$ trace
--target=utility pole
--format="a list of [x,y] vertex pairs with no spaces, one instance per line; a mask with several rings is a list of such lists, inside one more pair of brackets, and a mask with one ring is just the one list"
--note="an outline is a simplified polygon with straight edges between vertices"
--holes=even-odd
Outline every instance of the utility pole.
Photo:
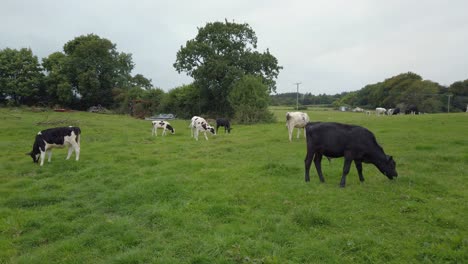
[[298,83],[294,83],[297,87],[297,95],[296,106],[296,110],[298,110],[298,95],[299,85],[301,84],[299,81]]

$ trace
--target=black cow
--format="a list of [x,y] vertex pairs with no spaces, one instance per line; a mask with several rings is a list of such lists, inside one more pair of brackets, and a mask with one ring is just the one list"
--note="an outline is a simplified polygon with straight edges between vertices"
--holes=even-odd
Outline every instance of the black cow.
[[34,163],[38,162],[40,157],[40,166],[43,166],[45,155],[48,152],[48,161],[51,162],[52,148],[62,148],[68,145],[68,152],[67,161],[71,156],[73,151],[75,151],[76,160],[79,161],[80,147],[80,139],[81,131],[79,127],[71,127],[60,127],[43,130],[39,132],[36,136],[32,151],[26,154],[31,156]]
[[416,105],[409,105],[406,109],[405,114],[419,114],[419,113],[418,109]]
[[395,108],[393,111],[392,115],[398,115],[400,112],[401,111],[400,108]]
[[230,121],[228,119],[222,118],[217,118],[216,121],[216,133],[218,133],[218,128],[221,126],[225,128],[225,133],[230,133],[231,129]]
[[316,122],[312,123],[308,123],[306,127],[307,149],[307,154],[305,160],[305,181],[310,182],[309,172],[312,160],[313,159],[317,170],[320,181],[324,182],[321,166],[322,155],[331,158],[344,157],[344,164],[340,187],[345,187],[346,181],[346,176],[349,172],[352,161],[354,161],[358,172],[360,181],[363,182],[364,178],[362,174],[362,162],[374,164],[380,171],[390,179],[398,176],[396,169],[396,164],[392,157],[385,154],[383,150],[377,142],[373,133],[365,128],[359,126],[328,122]]

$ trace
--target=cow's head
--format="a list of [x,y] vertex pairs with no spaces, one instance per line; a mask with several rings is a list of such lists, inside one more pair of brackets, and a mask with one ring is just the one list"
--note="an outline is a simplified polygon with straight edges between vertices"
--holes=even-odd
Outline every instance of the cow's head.
[[166,129],[171,131],[171,134],[175,134],[175,130],[171,125],[167,124],[166,127]]
[[397,177],[398,175],[398,174],[396,170],[396,162],[394,161],[392,156],[386,155],[386,160],[383,168],[382,169],[382,173],[384,173],[389,179],[393,179],[393,177]]
[[32,157],[34,163],[38,163],[39,157],[40,157],[40,153],[37,153],[33,151],[30,152],[25,154],[31,156],[31,159]]
[[216,135],[215,128],[210,126],[211,125],[207,125],[207,130],[214,135]]

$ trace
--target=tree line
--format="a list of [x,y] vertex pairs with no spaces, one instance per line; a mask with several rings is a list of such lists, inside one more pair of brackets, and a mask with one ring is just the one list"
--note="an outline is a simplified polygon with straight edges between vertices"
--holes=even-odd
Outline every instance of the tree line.
[[[300,106],[315,105],[322,105],[334,107],[346,106],[351,107],[359,107],[367,109],[375,109],[376,107],[393,108],[398,107],[403,110],[410,105],[415,105],[420,111],[429,113],[446,112],[455,112],[466,111],[468,102],[468,80],[454,82],[454,83],[447,87],[429,80],[424,80],[420,75],[410,72],[397,75],[374,84],[370,84],[357,91],[349,92],[344,92],[339,94],[331,95],[322,94],[318,95],[313,95],[309,93],[303,94],[299,94],[298,98]],[[271,95],[272,104],[277,105],[285,105],[296,106],[297,93],[285,93],[283,94]]]
[[174,88],[166,92],[154,86],[151,80],[140,74],[131,75],[135,65],[131,54],[118,51],[115,43],[94,34],[82,35],[64,44],[63,51],[54,52],[40,61],[29,48],[16,49],[6,48],[0,51],[0,105],[37,105],[85,110],[94,106],[109,108],[119,113],[127,113],[141,117],[163,112],[169,112],[183,118],[199,115],[233,117],[243,122],[272,121],[274,116],[267,109],[269,102],[269,93],[276,90],[276,79],[282,67],[278,65],[278,61],[269,51],[261,52],[257,50],[257,37],[250,25],[231,22],[220,22],[208,23],[203,27],[198,29],[198,34],[195,38],[186,42],[177,53],[174,67],[179,73],[184,72],[194,79],[193,83]]
[[[176,71],[185,73],[195,80],[190,84],[176,87],[166,92],[152,84],[152,80],[140,74],[132,74],[135,64],[132,58],[132,54],[118,51],[116,45],[109,40],[93,34],[79,36],[65,43],[62,51],[54,52],[40,61],[30,48],[13,49],[7,48],[0,50],[0,105],[32,105],[67,108],[82,110],[99,105],[117,112],[141,117],[159,113],[173,113],[182,118],[189,118],[194,115],[205,115],[211,117],[230,117],[244,123],[273,120],[273,115],[268,110],[268,105],[296,105],[297,93],[276,94],[276,80],[282,67],[278,64],[278,60],[268,51],[257,51],[257,36],[249,24],[240,24],[227,21],[221,22],[211,22],[198,29],[197,35],[179,48],[173,66]],[[417,74],[408,72],[390,78],[375,84],[370,84],[357,91],[331,95],[322,94],[316,95],[309,93],[299,95],[300,105],[357,106],[370,109],[378,106],[387,107],[403,107],[410,104],[417,105],[422,112],[439,112],[447,110],[447,102],[450,97],[451,111],[464,111],[468,100],[468,80],[456,82],[447,87],[428,80],[424,80]]]

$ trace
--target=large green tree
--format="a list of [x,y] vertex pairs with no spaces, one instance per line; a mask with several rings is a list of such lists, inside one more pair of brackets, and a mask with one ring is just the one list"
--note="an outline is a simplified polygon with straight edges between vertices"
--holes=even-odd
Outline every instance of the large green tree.
[[189,76],[193,77],[195,86],[199,89],[200,105],[201,111],[206,113],[213,112],[217,114],[233,115],[233,111],[232,107],[227,98],[235,83],[245,75],[259,76],[270,92],[276,91],[276,79],[282,67],[278,65],[278,61],[269,51],[261,52],[256,51],[257,45],[257,38],[255,33],[251,27],[247,24],[240,24],[226,21],[224,22],[218,22],[208,23],[203,27],[198,29],[198,33],[195,38],[186,42],[186,45],[181,47],[177,54],[176,61],[173,65],[178,72],[186,72]]
[[235,111],[235,117],[238,122],[243,123],[269,122],[274,120],[273,114],[268,111],[269,97],[269,91],[267,85],[263,83],[259,76],[245,75],[238,81],[237,81],[228,97],[228,100]]
[[42,66],[46,72],[45,81],[45,88],[47,96],[47,100],[49,104],[53,105],[57,104],[63,106],[71,106],[78,101],[76,90],[74,91],[67,75],[66,69],[65,65],[67,65],[67,58],[65,54],[60,52],[54,52],[47,57],[42,59]]
[[100,104],[104,106],[111,106],[113,101],[112,92],[113,88],[120,87],[128,90],[131,86],[131,77],[130,73],[134,66],[130,54],[118,53],[116,49],[116,45],[109,40],[93,34],[84,36],[80,36],[68,42],[64,46],[64,52],[67,57],[67,62],[64,66],[73,90],[76,90],[81,99],[80,104],[82,108]]
[[0,102],[4,101],[8,98],[16,104],[31,104],[37,101],[37,97],[40,90],[43,79],[43,75],[41,69],[37,56],[33,55],[32,50],[25,48],[18,50],[7,48],[0,51]]

